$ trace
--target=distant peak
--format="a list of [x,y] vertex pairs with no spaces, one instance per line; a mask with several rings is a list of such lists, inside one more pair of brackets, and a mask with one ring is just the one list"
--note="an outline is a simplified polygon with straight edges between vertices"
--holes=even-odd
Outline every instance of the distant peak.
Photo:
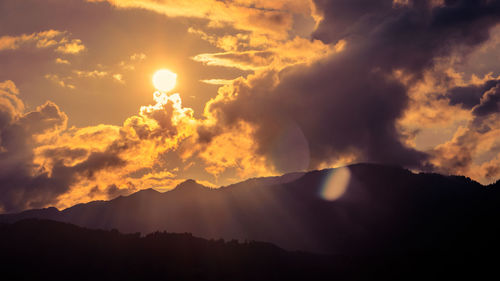
[[149,189],[143,189],[131,194],[127,196],[120,196],[116,198],[115,199],[131,197],[140,196],[151,196],[155,195],[160,194],[160,192],[152,188],[147,188]]
[[148,189],[144,189],[137,192],[148,193],[160,193],[160,192],[152,188],[146,188]]
[[191,184],[198,184],[195,180],[191,179],[188,179],[186,180],[180,184],[178,185]]
[[208,188],[198,183],[194,180],[192,179],[188,179],[176,186],[174,190],[181,190],[190,189],[188,190],[195,189],[208,189]]

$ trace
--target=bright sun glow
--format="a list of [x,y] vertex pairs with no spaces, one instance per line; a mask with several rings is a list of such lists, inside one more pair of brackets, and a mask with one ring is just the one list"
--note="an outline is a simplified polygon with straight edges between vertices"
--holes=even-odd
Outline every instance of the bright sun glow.
[[154,87],[158,90],[162,92],[168,92],[172,90],[175,86],[176,84],[177,74],[176,74],[171,71],[167,69],[162,69],[157,71],[156,71],[154,75],[152,80]]

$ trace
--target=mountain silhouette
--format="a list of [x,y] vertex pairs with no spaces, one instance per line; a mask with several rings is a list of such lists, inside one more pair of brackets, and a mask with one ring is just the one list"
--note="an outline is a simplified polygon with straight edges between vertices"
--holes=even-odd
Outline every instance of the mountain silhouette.
[[498,245],[484,252],[466,253],[457,248],[444,252],[432,252],[418,251],[396,254],[383,254],[372,256],[321,255],[301,252],[286,251],[272,244],[253,241],[239,242],[235,240],[208,240],[196,237],[188,233],[179,234],[163,232],[155,232],[142,236],[138,233],[123,234],[115,230],[93,230],[51,220],[25,219],[12,224],[0,223],[0,277],[4,280],[148,280],[223,280],[253,280],[257,281],[306,280],[432,280],[441,279],[445,280],[469,278],[475,280],[484,280],[496,275],[497,260],[493,255],[498,249]]
[[[143,190],[126,197],[119,197],[109,201],[98,201],[82,204],[60,211],[54,208],[27,211],[17,214],[0,215],[0,222],[14,222],[28,218],[47,219],[70,223],[89,228],[109,230],[116,229],[125,233],[164,231],[176,233],[188,233],[208,239],[237,239],[241,241],[250,240],[269,242],[288,250],[299,250],[317,253],[341,255],[395,255],[417,251],[447,251],[459,247],[463,252],[478,251],[496,245],[495,235],[500,233],[496,222],[500,214],[500,183],[484,186],[465,177],[412,172],[398,167],[373,164],[356,164],[344,168],[288,174],[281,177],[258,178],[215,189],[203,186],[192,180],[185,181],[169,192],[161,193],[151,189]],[[344,175],[336,179],[336,175]]]
[[[325,280],[332,268],[325,263],[334,259],[312,254],[287,252],[271,244],[251,241],[241,243],[237,241],[209,240],[194,237],[190,234],[177,234],[162,232],[155,232],[142,237],[138,234],[122,234],[115,230],[107,231],[86,229],[70,224],[46,220],[28,219],[11,224],[0,224],[0,277],[4,280],[182,280],[281,280],[294,280],[312,278],[316,280]],[[346,272],[347,268],[341,271]]]

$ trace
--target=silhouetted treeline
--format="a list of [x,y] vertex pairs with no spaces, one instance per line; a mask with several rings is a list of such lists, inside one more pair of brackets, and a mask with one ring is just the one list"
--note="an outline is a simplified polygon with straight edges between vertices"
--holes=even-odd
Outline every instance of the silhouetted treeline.
[[497,257],[490,255],[499,249],[497,244],[492,244],[490,249],[465,250],[455,247],[444,247],[430,251],[425,250],[395,255],[365,256],[331,256],[285,251],[269,243],[208,240],[194,237],[190,234],[177,234],[157,232],[141,237],[140,233],[132,234],[122,234],[115,230],[107,231],[86,229],[69,224],[45,220],[30,219],[11,224],[0,224],[0,280],[220,280],[399,280],[432,280],[438,278],[446,280],[459,277],[470,277],[478,280],[492,273],[496,274]]

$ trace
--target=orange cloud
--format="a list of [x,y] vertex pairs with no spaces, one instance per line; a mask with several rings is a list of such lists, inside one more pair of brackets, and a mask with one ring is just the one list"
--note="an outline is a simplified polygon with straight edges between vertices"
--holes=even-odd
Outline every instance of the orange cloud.
[[64,64],[69,65],[70,63],[69,61],[61,58],[56,58],[55,62],[58,64]]
[[27,46],[33,45],[37,48],[43,48],[56,47],[54,51],[69,54],[77,54],[84,50],[85,47],[80,39],[69,39],[69,33],[65,31],[54,30],[49,30],[28,34],[23,34],[16,36],[4,36],[0,37],[0,51],[7,50],[15,50]]
[[[209,186],[215,186],[220,175],[224,174],[224,184],[231,183],[250,177],[274,175],[278,174],[269,162],[256,152],[257,145],[253,141],[254,128],[250,124],[240,123],[236,128],[229,128],[215,137],[211,142],[200,142],[197,129],[202,124],[209,124],[213,119],[198,120],[194,117],[192,109],[182,106],[180,94],[169,95],[157,92],[154,96],[155,104],[141,107],[138,114],[127,118],[122,126],[101,125],[79,128],[66,128],[65,115],[56,109],[53,114],[64,116],[53,120],[64,120],[58,125],[50,125],[51,131],[34,138],[33,157],[30,163],[38,171],[45,171],[49,179],[58,179],[62,170],[67,170],[67,190],[57,195],[50,203],[61,209],[79,203],[99,199],[108,199],[115,196],[128,194],[144,188],[153,188],[163,191],[169,190],[185,179],[181,173],[193,168],[193,163],[201,164],[204,173],[212,176],[214,180],[203,182]],[[164,155],[170,152],[179,155],[181,162],[174,168],[163,168]],[[35,118],[25,117],[27,126],[33,126]],[[41,120],[52,120],[48,111]],[[45,108],[39,108],[36,112],[45,113]]]
[[68,54],[77,54],[85,50],[85,47],[80,39],[73,39],[69,42],[68,43],[66,39],[61,41],[61,45],[57,47],[56,51],[61,53]]
[[[203,175],[207,184],[227,183],[250,177],[275,175],[279,173],[278,161],[272,162],[272,154],[286,145],[299,152],[300,168],[309,166],[312,148],[319,145],[314,139],[316,133],[324,136],[331,127],[339,132],[323,142],[330,145],[348,131],[354,136],[318,151],[321,156],[314,167],[323,168],[346,164],[362,158],[361,148],[370,143],[369,139],[353,148],[351,142],[366,138],[385,144],[387,139],[376,139],[378,131],[369,131],[363,118],[359,117],[354,130],[349,122],[330,127],[330,120],[347,116],[329,114],[346,110],[348,114],[358,110],[357,102],[344,103],[365,90],[380,91],[380,99],[372,99],[374,94],[358,96],[367,104],[359,111],[370,111],[374,100],[374,108],[386,112],[391,108],[380,106],[406,94],[403,86],[411,87],[408,108],[398,122],[400,135],[408,145],[426,129],[443,129],[463,125],[432,151],[433,163],[453,173],[466,173],[479,179],[496,176],[499,157],[478,160],[483,155],[496,153],[499,136],[498,120],[494,116],[478,120],[489,128],[488,132],[475,130],[467,125],[475,121],[473,111],[454,105],[440,95],[452,86],[484,82],[485,78],[467,81],[457,74],[448,73],[453,81],[445,85],[430,73],[420,84],[412,74],[395,71],[390,85],[402,90],[391,97],[386,94],[393,88],[373,82],[386,79],[383,75],[372,75],[381,65],[391,69],[393,65],[361,63],[370,53],[347,52],[350,45],[363,40],[349,38],[330,44],[308,38],[322,18],[311,0],[287,0],[269,1],[259,0],[207,1],[143,0],[88,0],[92,2],[105,1],[120,9],[145,9],[171,17],[185,17],[207,19],[209,23],[197,24],[187,30],[220,49],[210,53],[197,54],[193,59],[206,65],[231,67],[255,72],[246,78],[224,79],[209,77],[201,82],[220,86],[217,96],[207,102],[203,116],[197,119],[192,109],[183,106],[180,94],[154,93],[155,104],[142,107],[119,126],[105,125],[66,128],[67,116],[53,103],[49,102],[27,113],[13,81],[0,82],[0,110],[7,113],[8,130],[20,129],[22,148],[12,159],[22,159],[23,174],[28,180],[18,183],[29,190],[32,182],[44,182],[46,189],[54,188],[55,192],[41,194],[13,195],[27,198],[21,207],[54,204],[60,208],[95,199],[107,199],[146,188],[168,190],[190,175]],[[86,48],[80,39],[72,38],[68,32],[49,30],[44,32],[0,37],[0,51],[29,47],[50,49],[63,55],[82,53]],[[74,88],[76,79],[108,79],[123,84],[125,79],[124,73],[135,69],[136,64],[146,59],[146,54],[134,51],[116,61],[115,68],[100,66],[82,66],[65,74],[46,74],[45,78],[63,87]],[[274,92],[283,76],[310,71],[314,75],[291,75],[292,83],[307,79],[309,84],[293,83],[284,86],[278,93]],[[300,32],[294,26],[299,25],[298,18],[315,23]],[[10,153],[16,146],[2,142],[0,153]],[[371,77],[368,84],[357,85],[357,75]],[[283,149],[278,157],[288,162],[291,149]],[[392,115],[400,116],[399,110],[389,114],[390,122],[380,123],[385,128],[392,126]],[[413,1],[395,1],[394,6],[409,6]],[[70,65],[69,59],[57,58],[54,63]],[[380,152],[377,145],[373,151],[382,154],[392,153],[391,148]],[[284,127],[281,137],[266,133],[278,131]],[[260,124],[269,125],[266,132],[259,132]],[[347,56],[336,66],[335,58]],[[243,100],[238,105],[230,106],[236,100]],[[347,64],[359,69],[349,71]],[[330,79],[338,81],[330,88]],[[339,95],[339,99],[321,98]],[[345,145],[344,149],[336,151],[338,145]],[[245,122],[244,114],[252,117]],[[297,106],[301,102],[312,106]],[[267,118],[252,118],[264,114]],[[407,106],[404,98],[400,106]],[[379,114],[367,115],[375,119]],[[56,183],[65,188],[56,189]],[[336,106],[322,107],[328,103]]]
[[235,169],[236,176],[233,180],[239,180],[251,177],[264,176],[272,176],[278,174],[262,155],[259,155],[256,150],[258,146],[253,139],[254,129],[250,124],[241,122],[235,127],[217,136],[205,147],[200,150],[199,156],[206,164],[205,170],[216,177],[229,169]]
[[18,97],[19,91],[14,82],[10,80],[5,80],[7,81],[0,82],[0,110],[8,112],[10,116],[16,116],[20,114],[24,111],[24,104],[20,98]]
[[346,42],[342,40],[335,45],[329,45],[317,40],[310,40],[296,36],[294,39],[281,42],[268,43],[264,50],[236,51],[232,51],[217,53],[207,53],[194,56],[193,60],[200,62],[207,65],[230,67],[234,67],[244,70],[280,70],[286,67],[298,64],[310,64],[318,60],[326,57],[336,52],[340,52],[345,48]]
[[293,13],[309,13],[313,10],[312,1],[305,0],[301,1],[234,1],[224,2],[212,0],[181,1],[177,0],[165,0],[161,1],[145,0],[89,0],[89,2],[101,2],[106,1],[119,8],[140,8],[150,10],[171,17],[182,17],[201,18],[210,20],[209,25],[213,27],[228,25],[232,26],[237,29],[246,30],[261,34],[266,34],[275,38],[284,38],[288,30],[292,27]]
[[[191,109],[182,107],[179,94],[168,95],[157,92],[154,97],[157,104],[142,107],[138,115],[132,116],[126,120],[122,126],[101,125],[82,128],[70,128],[44,139],[37,139],[37,145],[34,149],[35,156],[33,162],[40,170],[49,171],[49,176],[54,177],[53,173],[62,167],[76,171],[89,171],[85,173],[76,174],[67,191],[59,196],[55,205],[61,208],[79,202],[100,199],[106,199],[119,193],[124,194],[146,188],[156,188],[162,190],[170,189],[181,181],[173,171],[155,169],[161,154],[176,149],[180,141],[195,134],[196,121]],[[137,170],[153,169],[147,173],[137,174]],[[110,186],[114,186],[115,192],[104,191]],[[102,161],[112,161],[109,165]],[[116,168],[119,163],[119,169]]]
[[75,70],[73,71],[77,76],[81,77],[92,78],[100,78],[105,77],[109,75],[110,74],[105,71],[94,70],[92,71]]
[[44,77],[49,80],[55,83],[64,88],[75,89],[75,85],[73,84],[72,79],[71,77],[62,77],[56,74],[46,74]]
[[[119,8],[137,8],[150,10],[171,17],[183,17],[209,19],[209,23],[201,27],[189,27],[188,32],[199,36],[213,45],[223,50],[224,52],[198,54],[192,58],[207,65],[233,67],[245,70],[280,69],[291,65],[303,63],[311,63],[336,51],[340,52],[345,44],[344,40],[334,47],[317,40],[310,40],[310,35],[321,19],[317,12],[313,0],[285,0],[273,1],[251,0],[220,1],[212,0],[200,0],[187,2],[175,0],[154,1],[150,0],[93,0],[89,2],[108,2]],[[298,35],[294,30],[294,22],[300,18],[305,18],[313,22],[305,33]],[[300,26],[308,26],[310,25],[300,22]],[[214,80],[219,77],[210,77]]]

